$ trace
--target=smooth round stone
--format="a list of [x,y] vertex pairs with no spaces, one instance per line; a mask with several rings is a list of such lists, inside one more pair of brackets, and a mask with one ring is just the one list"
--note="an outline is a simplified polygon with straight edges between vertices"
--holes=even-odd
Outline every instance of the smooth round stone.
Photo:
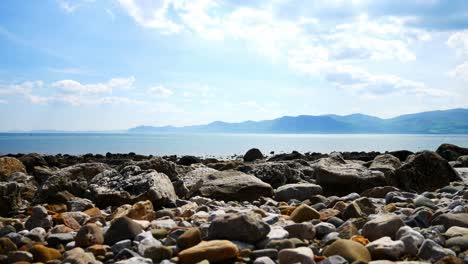
[[429,239],[426,239],[421,246],[419,250],[418,255],[419,258],[433,262],[435,262],[446,256],[455,256],[456,254],[452,250],[445,248],[444,248],[435,242]]
[[184,249],[189,248],[196,245],[201,242],[201,233],[200,229],[196,228],[193,228],[186,230],[182,235],[178,237],[177,241],[177,245],[180,249]]
[[9,225],[6,225],[1,228],[0,229],[0,237],[6,236],[7,234],[11,233],[15,233],[16,231],[16,230],[13,226]]
[[355,261],[360,261],[367,262],[371,261],[371,256],[367,248],[361,244],[357,242],[351,240],[339,239],[334,242],[323,251],[323,255],[328,257],[335,255],[339,255],[346,259],[347,261],[351,263]]
[[48,246],[52,247],[56,247],[59,245],[65,245],[74,240],[74,238],[73,234],[69,233],[59,233],[57,234],[52,234],[47,237],[47,242]]
[[97,244],[103,244],[104,242],[104,238],[102,230],[103,229],[95,224],[88,224],[83,226],[82,226],[77,233],[75,240],[77,246],[85,248],[92,245]]
[[332,217],[327,220],[327,223],[333,224],[336,228],[340,227],[344,222],[343,220],[337,217]]
[[318,211],[309,206],[305,204],[301,204],[300,206],[295,209],[294,210],[291,214],[290,217],[291,220],[297,223],[301,223],[307,221],[320,218],[320,215]]
[[329,223],[323,222],[316,225],[315,226],[316,235],[319,239],[332,232],[336,232],[336,228],[333,224]]
[[127,217],[120,217],[122,218],[115,219],[107,231],[104,236],[104,240],[106,244],[111,246],[120,241],[128,239],[133,239],[139,234],[143,231],[140,225],[135,222]]
[[16,251],[17,249],[17,248],[16,244],[12,242],[9,238],[3,237],[1,238],[0,239],[0,254],[7,254],[11,251]]
[[346,259],[341,256],[338,255],[334,255],[327,258],[326,259],[319,262],[317,263],[320,264],[347,264],[349,263]]
[[271,226],[270,232],[268,233],[267,238],[272,240],[279,239],[284,239],[289,237],[289,232],[284,229],[283,227],[277,226]]
[[159,239],[165,238],[168,234],[168,231],[164,229],[152,229],[151,232],[154,238]]
[[362,231],[362,235],[372,241],[380,238],[386,236],[393,238],[395,237],[395,235],[399,228],[405,225],[401,218],[396,215],[389,214],[387,215],[382,215],[374,219],[369,221],[363,226]]
[[33,256],[30,252],[22,251],[12,251],[8,253],[8,261],[9,263],[22,262],[33,262]]
[[316,234],[315,227],[312,223],[297,223],[295,224],[289,225],[284,227],[285,230],[289,233],[289,237],[291,238],[295,238],[311,240],[314,239]]
[[214,262],[222,262],[222,261],[234,258],[239,254],[239,250],[236,245],[226,240],[212,240],[210,241],[203,241],[195,246],[182,251],[178,255],[179,259],[179,263],[184,264],[190,264],[199,262],[203,260],[208,260],[209,263]]
[[254,260],[253,264],[275,264],[275,262],[270,258],[266,256],[262,257],[260,257]]
[[278,250],[273,248],[266,248],[268,249],[253,250],[251,254],[251,258],[256,259],[262,257],[268,257],[272,259],[276,259],[278,255]]
[[279,251],[283,249],[290,248],[294,248],[294,244],[291,240],[287,239],[284,239],[280,240],[273,240],[269,242],[266,246],[266,248],[270,249],[274,249]]
[[419,195],[414,201],[415,206],[418,207],[427,207],[433,209],[437,209],[437,207],[434,202],[430,199],[424,196]]
[[372,259],[376,260],[377,259],[385,259],[396,260],[403,254],[405,250],[405,244],[401,241],[394,241],[389,237],[383,237],[376,240],[365,246],[369,251],[371,253]]
[[447,240],[446,239],[445,246],[448,248],[450,248],[457,252],[461,252],[467,250],[468,248],[468,236],[463,236],[465,237],[459,236],[461,237],[454,237]]
[[313,250],[307,247],[298,247],[300,248],[288,249],[284,249],[279,252],[278,256],[279,264],[301,263],[302,264],[315,264]]
[[132,246],[132,241],[128,239],[127,240],[123,240],[116,243],[111,247],[112,252],[116,255],[120,252],[125,249],[130,249]]
[[145,258],[149,258],[150,259],[154,262],[157,263],[165,259],[170,259],[172,256],[173,252],[171,248],[164,246],[162,246],[158,247],[147,247],[143,255]]

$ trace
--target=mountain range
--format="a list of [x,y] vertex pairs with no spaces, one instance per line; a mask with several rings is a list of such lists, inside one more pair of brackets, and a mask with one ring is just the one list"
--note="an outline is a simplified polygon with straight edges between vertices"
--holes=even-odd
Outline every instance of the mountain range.
[[326,134],[337,133],[384,133],[407,134],[468,134],[468,109],[452,109],[448,110],[434,111],[403,115],[392,118],[385,119],[363,114],[339,115],[322,115],[314,116],[310,115],[290,116],[284,116],[276,119],[259,121],[248,121],[236,123],[231,123],[219,121],[214,122],[204,125],[186,126],[182,127],[168,126],[157,127],[151,126],[140,126],[129,129],[128,132],[133,133],[226,133],[322,133]]

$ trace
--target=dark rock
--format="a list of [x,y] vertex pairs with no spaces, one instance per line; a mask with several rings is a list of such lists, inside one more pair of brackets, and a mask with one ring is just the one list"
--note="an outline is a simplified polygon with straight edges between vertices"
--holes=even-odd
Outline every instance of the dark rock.
[[392,185],[404,190],[416,192],[420,193],[426,191],[433,191],[447,185],[452,181],[459,181],[461,179],[457,172],[451,167],[447,161],[434,152],[426,151],[418,154],[411,158],[399,168],[387,175],[387,181]]
[[306,156],[296,151],[294,151],[290,153],[278,154],[268,159],[268,161],[286,161],[300,159],[305,159],[306,157]]
[[139,234],[143,232],[143,230],[140,225],[136,223],[128,217],[122,217],[114,220],[110,227],[104,235],[104,240],[106,244],[111,246],[120,241],[128,239],[132,240]]
[[189,166],[193,164],[201,163],[201,160],[198,158],[194,156],[184,156],[180,158],[177,163],[178,165]]
[[322,190],[321,186],[315,184],[305,183],[299,183],[295,184],[289,184],[281,186],[275,190],[275,200],[280,201],[288,201],[294,199],[299,201],[303,201],[312,197],[317,194],[321,194],[323,190]]
[[437,217],[432,221],[432,225],[442,225],[447,229],[448,229],[453,226],[457,226],[461,227],[468,228],[468,213],[463,213],[459,214],[444,214],[440,215]]
[[188,195],[189,197],[199,195],[213,199],[229,201],[231,200],[242,201],[253,201],[258,199],[261,197],[269,197],[273,196],[273,190],[271,186],[255,177],[255,176],[232,170],[224,171],[215,172],[205,177],[192,187]]
[[393,171],[401,166],[401,163],[399,159],[390,154],[383,154],[374,158],[372,162],[369,167],[372,170],[377,170],[386,173],[390,171]]
[[249,150],[244,154],[243,159],[246,162],[251,162],[257,160],[263,159],[264,157],[262,153],[259,149],[255,148],[253,148]]
[[468,148],[464,148],[451,144],[441,144],[436,151],[440,156],[448,161],[454,161],[458,159],[458,157],[465,155],[468,155]]
[[22,186],[15,182],[0,182],[0,216],[7,216],[12,213],[15,212],[22,207],[22,196],[21,192]]
[[213,220],[209,227],[208,234],[210,239],[224,239],[240,241],[250,243],[254,243],[265,238],[270,230],[270,226],[264,222],[255,215],[239,214],[227,214],[229,215],[220,216]]
[[49,165],[48,164],[45,160],[40,154],[35,153],[31,153],[22,156],[18,158],[24,165],[26,168],[27,172],[31,173],[34,171],[34,167],[39,166],[43,166],[47,167]]
[[78,164],[67,167],[60,170],[52,176],[48,178],[38,191],[35,200],[38,203],[49,201],[53,201],[53,195],[62,191],[67,191],[76,196],[84,197],[88,188],[88,183],[96,175],[110,168],[106,164],[100,163],[81,163],[83,164]]
[[285,163],[266,162],[266,163],[255,164],[250,167],[241,166],[237,169],[246,173],[254,175],[261,180],[269,184],[274,188],[276,188],[288,183],[296,183],[300,181],[303,176],[302,172],[296,169],[292,168]]
[[410,155],[414,154],[413,152],[406,150],[400,150],[396,151],[391,151],[387,153],[396,157],[402,162],[406,161],[406,160]]

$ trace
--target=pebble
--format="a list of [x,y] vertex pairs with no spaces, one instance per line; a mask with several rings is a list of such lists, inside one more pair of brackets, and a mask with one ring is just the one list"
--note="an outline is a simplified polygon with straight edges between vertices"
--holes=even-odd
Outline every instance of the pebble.
[[320,213],[311,207],[305,204],[302,204],[299,206],[291,213],[290,218],[293,222],[299,223],[309,221],[315,219],[320,219]]
[[397,260],[401,256],[402,256],[405,251],[405,244],[401,241],[394,241],[389,237],[382,237],[382,238],[375,240],[365,246],[369,251],[372,257],[372,259],[377,260],[382,259]]
[[323,250],[323,255],[328,257],[335,255],[339,255],[346,259],[347,261],[351,263],[355,261],[370,262],[371,260],[371,256],[367,248],[361,244],[357,242],[343,239],[339,239],[331,244],[330,246],[326,247],[324,251]]
[[280,251],[278,255],[279,263],[280,264],[300,263],[303,264],[315,264],[314,258],[314,254],[311,248],[305,247],[297,247],[299,248],[289,249],[284,249]]
[[199,262],[203,260],[207,260],[211,263],[212,262],[219,262],[230,259],[235,258],[239,254],[239,250],[236,245],[229,241],[225,240],[212,240],[210,241],[203,241],[197,245],[188,249],[182,251],[178,254],[179,258],[179,262],[182,264],[194,264]]
[[111,246],[120,241],[127,239],[133,240],[137,235],[143,232],[141,226],[136,223],[128,217],[120,217],[122,218],[115,219],[113,223],[112,223],[110,227],[104,235],[104,240],[106,244]]
[[405,225],[401,218],[396,215],[388,214],[386,215],[381,215],[374,219],[369,221],[363,226],[362,231],[362,235],[372,241],[380,238],[386,236],[393,238],[395,238],[395,235],[399,228]]

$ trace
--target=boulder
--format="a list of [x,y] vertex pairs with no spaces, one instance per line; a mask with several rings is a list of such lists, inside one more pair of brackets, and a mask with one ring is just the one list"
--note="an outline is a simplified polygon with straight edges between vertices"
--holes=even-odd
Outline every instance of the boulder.
[[436,153],[429,151],[424,151],[415,155],[406,162],[399,168],[394,171],[387,174],[387,180],[390,184],[403,190],[421,193],[427,191],[433,191],[448,185],[452,181],[460,181],[461,179],[457,172],[449,165],[449,163]]
[[21,189],[24,186],[15,182],[0,182],[0,216],[7,216],[12,213],[13,213],[22,207],[22,198]]
[[178,165],[189,166],[193,164],[201,163],[201,160],[198,158],[194,156],[182,156],[177,162]]
[[189,170],[183,173],[179,173],[179,179],[183,182],[185,186],[189,189],[198,182],[198,181],[211,174],[216,172],[218,171],[214,169],[201,164],[197,164],[189,167],[187,168],[191,168]]
[[246,173],[254,175],[261,180],[269,184],[274,188],[277,188],[285,184],[290,183],[296,183],[300,181],[303,176],[302,172],[296,169],[292,168],[286,163],[272,162],[267,162],[263,163],[253,164],[250,166],[241,166],[237,169]]
[[17,172],[21,172],[26,173],[26,169],[22,162],[19,160],[15,158],[11,157],[1,157],[0,160],[0,181],[8,181],[10,176],[14,173]]
[[325,194],[340,195],[345,195],[354,192],[360,193],[370,188],[380,186],[386,185],[384,173],[383,172],[370,170],[357,162],[347,161],[337,154],[334,154],[329,157],[321,159],[313,165],[314,169],[314,176],[317,182],[323,189]]
[[458,157],[454,164],[453,163],[453,167],[462,168],[467,168],[468,166],[468,155],[466,155]]
[[76,196],[83,197],[85,196],[88,189],[88,184],[93,177],[106,170],[110,169],[108,165],[101,163],[82,163],[63,168],[48,178],[40,188],[35,198],[35,202],[40,203],[50,201],[54,202],[54,197],[57,192],[67,191]]
[[122,174],[114,170],[107,170],[97,175],[91,180],[89,185],[90,195],[98,207],[115,206],[119,206],[130,202],[134,203],[138,201],[150,200],[155,208],[159,208],[163,206],[173,206],[177,197],[173,186],[169,178],[165,174],[156,172],[155,170],[150,170],[140,171],[137,167],[127,171]]
[[275,200],[280,201],[288,201],[292,199],[303,201],[310,198],[315,195],[322,194],[322,187],[318,185],[309,183],[298,183],[296,184],[288,184],[281,186],[275,190]]
[[384,173],[395,170],[401,166],[401,163],[399,159],[394,156],[390,154],[383,154],[374,158],[372,162],[369,167],[371,170],[375,170],[380,171]]
[[300,223],[308,221],[315,219],[320,219],[320,213],[318,212],[313,208],[305,204],[301,204],[301,205],[294,209],[290,216],[290,219],[296,223]]
[[387,153],[397,158],[402,162],[404,162],[410,155],[414,154],[413,152],[406,150],[399,150],[395,151],[391,151]]
[[194,264],[206,260],[210,263],[215,263],[220,262],[234,258],[239,254],[239,250],[237,246],[231,242],[226,240],[213,240],[211,241],[203,241],[197,245],[193,247],[186,249],[182,251],[178,254],[179,259],[179,263],[184,264]]
[[261,197],[269,197],[273,196],[273,190],[271,186],[252,175],[246,174],[240,171],[229,170],[223,171],[215,172],[206,176],[202,179],[194,186],[191,189],[188,195],[189,197],[198,195],[218,200],[223,200],[228,201],[232,200],[241,201],[253,201],[258,199]]
[[154,158],[147,160],[133,162],[125,164],[125,166],[132,165],[137,166],[141,168],[141,170],[154,170],[160,173],[163,173],[167,175],[171,181],[175,181],[178,180],[178,173],[176,169],[176,164],[173,162],[164,159],[160,157],[154,157]]
[[251,162],[257,160],[263,159],[264,157],[262,153],[259,149],[255,148],[253,148],[249,150],[244,154],[243,159],[246,162]]
[[448,161],[454,161],[458,159],[458,157],[465,155],[468,155],[468,148],[459,147],[459,146],[451,144],[441,144],[436,151],[441,157]]
[[270,231],[270,226],[261,220],[257,215],[251,214],[229,214],[225,215],[219,216],[213,220],[209,227],[208,233],[209,239],[224,239],[240,241],[250,243],[254,243],[265,238]]
[[300,159],[305,159],[306,157],[306,156],[296,151],[292,151],[291,153],[284,153],[275,155],[272,157],[267,160],[269,161],[286,161]]
[[41,262],[45,263],[52,260],[58,260],[62,258],[62,254],[56,249],[46,247],[43,245],[37,244],[33,246],[32,247],[29,251],[33,256],[35,262]]
[[38,166],[42,167],[42,166],[46,167],[49,165],[48,164],[45,160],[40,154],[36,153],[32,153],[24,155],[23,155],[18,158],[24,165],[28,173],[29,172],[30,173],[34,171],[34,167]]
[[177,238],[177,245],[181,250],[186,249],[194,246],[201,242],[202,239],[200,229],[196,228],[190,228]]

